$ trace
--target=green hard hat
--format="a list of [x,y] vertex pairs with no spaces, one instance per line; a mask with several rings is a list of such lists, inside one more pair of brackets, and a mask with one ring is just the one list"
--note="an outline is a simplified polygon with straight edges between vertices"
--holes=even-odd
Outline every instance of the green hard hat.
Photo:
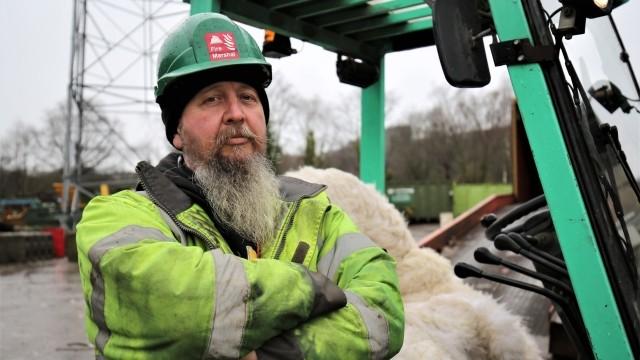
[[158,63],[158,80],[155,89],[156,100],[164,94],[166,89],[174,82],[184,76],[215,69],[225,70],[232,67],[251,74],[254,82],[265,88],[271,81],[271,65],[267,63],[255,41],[248,32],[223,15],[216,13],[202,13],[191,16],[169,35],[163,44],[159,52]]
[[155,89],[156,102],[160,105],[162,121],[165,125],[166,138],[171,144],[182,113],[187,103],[201,89],[215,82],[222,81],[237,81],[246,83],[255,88],[261,101],[266,121],[269,121],[269,104],[265,89],[271,82],[271,66],[264,58],[260,49],[248,32],[223,15],[216,13],[204,13],[191,16],[169,35],[160,49],[158,60],[158,80]]

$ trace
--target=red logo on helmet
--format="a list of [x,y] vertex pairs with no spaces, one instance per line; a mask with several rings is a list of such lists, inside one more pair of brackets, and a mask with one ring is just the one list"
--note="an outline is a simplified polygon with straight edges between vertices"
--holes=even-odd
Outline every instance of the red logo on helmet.
[[223,60],[239,58],[239,55],[234,35],[232,32],[220,32],[216,33],[208,33],[205,35],[205,39],[210,56],[210,60],[213,61]]

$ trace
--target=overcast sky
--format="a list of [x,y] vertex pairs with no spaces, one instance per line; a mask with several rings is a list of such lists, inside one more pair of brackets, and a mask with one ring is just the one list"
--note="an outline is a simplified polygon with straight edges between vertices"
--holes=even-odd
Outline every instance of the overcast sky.
[[[38,125],[42,122],[47,111],[66,99],[69,74],[71,32],[72,0],[34,0],[30,1],[0,1],[0,41],[5,49],[1,58],[0,99],[3,108],[0,117],[0,130],[3,135],[19,124]],[[453,91],[443,77],[434,47],[419,49],[386,55],[386,88],[395,98],[400,111],[394,111],[395,121],[401,121],[402,116],[412,110],[425,108],[430,105],[429,95],[438,90]],[[279,60],[270,60],[274,68],[274,76],[281,76],[295,88],[296,92],[308,97],[320,96],[330,101],[337,101],[358,92],[357,88],[339,83],[335,71],[336,55],[309,44],[294,41],[292,45],[300,50],[299,54]],[[614,15],[622,33],[636,73],[640,75],[640,40],[637,36],[638,31],[637,18],[640,13],[640,0],[632,0]],[[138,116],[134,119],[125,118],[123,129],[125,136],[133,143],[151,138],[162,139],[153,144],[162,152],[165,146],[161,123],[156,114],[146,116]],[[632,148],[626,149],[636,173],[640,173],[640,149],[638,145],[640,136],[640,115],[629,117],[617,117],[613,122],[621,128],[622,138]],[[590,60],[578,66],[593,81],[610,75],[598,70],[602,65]],[[507,80],[505,67],[492,70],[492,86]],[[262,34],[259,30],[250,30],[260,44]],[[623,92],[633,90],[623,83]]]

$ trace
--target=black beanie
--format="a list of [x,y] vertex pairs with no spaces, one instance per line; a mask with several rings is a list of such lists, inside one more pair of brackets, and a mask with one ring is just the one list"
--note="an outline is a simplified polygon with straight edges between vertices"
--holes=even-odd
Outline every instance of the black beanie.
[[268,123],[270,110],[267,96],[264,88],[264,84],[259,81],[264,75],[255,71],[261,71],[252,66],[245,66],[240,65],[228,67],[212,69],[208,71],[191,74],[177,79],[167,86],[162,96],[158,97],[157,102],[160,106],[162,120],[165,126],[165,131],[168,142],[173,146],[173,138],[177,131],[178,125],[185,107],[194,96],[202,89],[217,82],[226,81],[234,81],[241,82],[253,87],[256,91],[262,105],[266,123]]

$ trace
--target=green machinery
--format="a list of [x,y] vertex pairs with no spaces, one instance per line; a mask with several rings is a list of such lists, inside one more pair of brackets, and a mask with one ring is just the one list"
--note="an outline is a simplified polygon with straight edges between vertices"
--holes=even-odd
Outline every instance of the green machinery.
[[[623,209],[617,191],[616,174],[623,174],[632,190],[629,196],[640,201],[640,192],[617,140],[617,131],[596,116],[563,44],[584,32],[585,22],[625,7],[624,0],[545,0],[546,10],[539,0],[394,0],[378,1],[356,0],[232,0],[191,0],[191,14],[210,11],[223,13],[240,22],[313,43],[338,54],[338,73],[342,81],[362,87],[362,138],[360,146],[360,174],[362,179],[384,192],[384,54],[391,52],[436,44],[446,78],[452,85],[462,87],[480,87],[489,82],[487,58],[482,41],[483,37],[493,36],[492,52],[494,65],[506,65],[544,194],[534,202],[539,205],[542,198],[548,206],[548,211],[568,275],[567,280],[575,308],[574,344],[582,357],[615,360],[640,358],[640,294],[632,241]],[[607,83],[588,92],[611,112],[620,106],[627,113],[631,107],[614,84]],[[638,95],[628,95],[640,98],[640,90],[631,71]],[[553,16],[559,17],[558,25],[553,25]],[[530,208],[519,208],[520,215]]]

